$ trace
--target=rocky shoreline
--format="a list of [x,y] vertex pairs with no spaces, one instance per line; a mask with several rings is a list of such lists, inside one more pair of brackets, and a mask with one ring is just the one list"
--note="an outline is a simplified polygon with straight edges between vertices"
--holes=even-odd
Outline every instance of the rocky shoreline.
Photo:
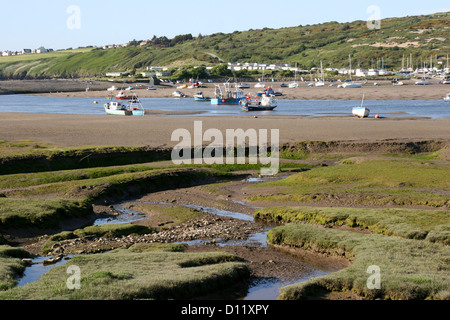
[[48,254],[50,256],[65,256],[75,254],[91,254],[104,252],[120,248],[128,248],[135,244],[172,243],[187,242],[197,240],[204,240],[204,244],[210,244],[214,245],[218,239],[222,242],[245,240],[250,236],[265,230],[264,226],[250,222],[221,217],[212,214],[204,213],[200,218],[194,219],[179,225],[150,234],[135,236],[133,235],[121,237],[86,237],[63,241],[56,243]]

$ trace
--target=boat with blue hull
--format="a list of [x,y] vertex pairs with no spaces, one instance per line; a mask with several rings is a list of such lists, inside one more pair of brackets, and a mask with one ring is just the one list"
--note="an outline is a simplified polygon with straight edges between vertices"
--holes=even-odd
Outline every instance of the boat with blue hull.
[[239,90],[237,85],[236,87],[236,91],[234,92],[231,91],[231,87],[229,83],[225,83],[223,89],[220,85],[216,85],[215,95],[211,100],[211,104],[214,105],[239,105],[240,101],[245,98],[244,92]]
[[204,102],[211,101],[211,98],[209,97],[205,97],[203,93],[204,92],[198,92],[194,95],[194,99],[195,101]]

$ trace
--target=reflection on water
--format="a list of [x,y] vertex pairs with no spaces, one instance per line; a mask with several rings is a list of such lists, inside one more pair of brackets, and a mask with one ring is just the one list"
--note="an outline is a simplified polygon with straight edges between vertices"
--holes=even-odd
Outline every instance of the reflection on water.
[[225,217],[241,220],[254,222],[254,217],[243,213],[236,212],[219,209],[210,207],[195,205],[188,204],[172,203],[159,202],[145,201],[137,200],[132,202],[144,203],[148,204],[161,205],[176,206],[180,206],[189,208],[220,216]]
[[127,224],[137,222],[146,219],[146,216],[143,214],[135,211],[131,209],[127,208],[122,205],[114,205],[113,208],[117,211],[123,213],[119,215],[111,217],[97,219],[94,223],[94,225],[120,224]]
[[319,270],[315,270],[314,272],[308,275],[295,280],[287,281],[282,281],[276,278],[267,278],[255,280],[254,284],[250,287],[247,296],[242,300],[262,300],[271,301],[275,300],[280,296],[280,292],[281,288],[292,285],[300,283],[305,282],[313,278],[318,277],[324,276],[328,274],[327,272]]
[[38,281],[41,277],[55,267],[66,264],[73,256],[69,254],[68,256],[55,264],[46,265],[43,263],[53,257],[39,257],[32,259],[32,265],[26,268],[23,277],[19,281],[17,286],[20,287],[25,286],[26,284]]

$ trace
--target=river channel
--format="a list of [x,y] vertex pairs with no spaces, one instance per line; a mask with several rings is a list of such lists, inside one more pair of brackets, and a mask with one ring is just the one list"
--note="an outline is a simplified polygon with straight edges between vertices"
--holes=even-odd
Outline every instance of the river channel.
[[[315,264],[310,264],[310,260],[291,255],[292,254],[278,252],[277,254],[284,256],[282,260],[288,265],[293,264],[302,271],[289,271],[289,276],[283,273],[279,275],[274,270],[273,275],[253,278],[249,284],[247,294],[239,299],[241,300],[276,300],[279,296],[280,290],[282,287],[306,281],[314,277],[322,276],[336,271],[335,267],[323,263]],[[134,206],[138,204],[165,206],[178,206],[190,208],[221,217],[234,219],[247,222],[258,224],[251,215],[242,212],[225,210],[224,209],[189,203],[184,203],[178,202],[174,203],[159,201],[148,201],[146,197],[139,199],[134,199],[114,205],[113,207],[116,212],[120,212],[119,215],[106,218],[102,218],[95,221],[94,225],[117,224],[121,224],[136,223],[140,221],[145,220],[147,216],[143,213],[134,210]],[[245,239],[235,240],[219,239],[198,239],[190,241],[174,242],[186,244],[190,247],[201,247],[213,243],[216,248],[251,248],[260,252],[270,251],[274,253],[275,249],[269,247],[266,242],[267,234],[274,226],[270,226],[264,225],[261,232],[254,233]],[[55,264],[47,265],[43,262],[52,257],[38,257],[32,260],[32,265],[26,268],[24,275],[19,281],[18,286],[23,286],[32,282],[38,281],[40,277],[48,272],[53,268],[65,264],[72,256],[68,256]],[[246,206],[256,209],[257,208],[237,200],[232,200],[232,202],[243,207]],[[248,183],[256,183],[262,181],[259,179],[247,180]],[[270,260],[266,263],[277,263]],[[131,203],[133,209],[129,209]]]

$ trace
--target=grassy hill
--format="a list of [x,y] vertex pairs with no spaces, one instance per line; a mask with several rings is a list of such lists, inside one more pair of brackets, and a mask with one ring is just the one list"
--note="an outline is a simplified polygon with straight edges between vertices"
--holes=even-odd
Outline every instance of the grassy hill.
[[319,66],[322,59],[325,67],[340,67],[348,65],[348,56],[352,55],[355,66],[370,68],[383,58],[387,68],[401,68],[403,56],[412,57],[414,65],[418,66],[423,61],[429,62],[431,57],[446,61],[447,56],[450,52],[450,12],[433,15],[383,19],[380,30],[369,30],[366,21],[357,21],[350,23],[331,22],[320,24],[277,29],[264,28],[259,30],[237,31],[230,34],[218,33],[206,36],[190,37],[178,36],[173,39],[159,38],[142,47],[138,45],[106,50],[96,48],[60,51],[51,53],[22,56],[0,57],[0,78],[25,78],[54,77],[71,78],[101,76],[110,71],[131,71],[154,65],[174,67],[217,64],[219,59],[228,62],[291,63],[307,69]]

